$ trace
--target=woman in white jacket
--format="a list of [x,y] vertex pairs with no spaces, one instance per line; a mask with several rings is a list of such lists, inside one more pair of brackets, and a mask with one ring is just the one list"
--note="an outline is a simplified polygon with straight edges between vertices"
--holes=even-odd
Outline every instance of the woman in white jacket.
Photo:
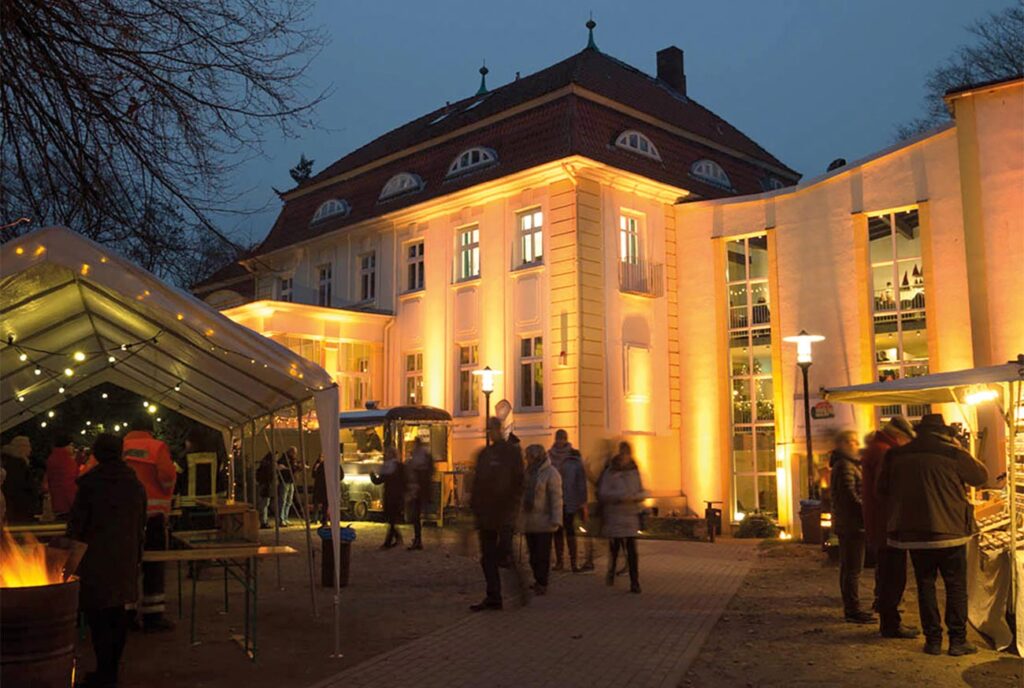
[[535,582],[533,588],[535,594],[542,595],[546,592],[550,568],[553,534],[562,525],[563,511],[562,481],[558,471],[552,466],[545,449],[541,445],[533,444],[526,448],[527,464],[521,513],[522,531],[525,535],[528,547],[530,564]]
[[641,503],[645,496],[638,468],[632,457],[631,446],[626,442],[620,442],[618,454],[612,459],[599,480],[598,487],[598,496],[601,506],[603,523],[602,536],[609,538],[610,556],[606,583],[614,586],[617,557],[620,549],[625,548],[628,563],[632,593],[640,593],[636,539],[639,528],[639,518]]

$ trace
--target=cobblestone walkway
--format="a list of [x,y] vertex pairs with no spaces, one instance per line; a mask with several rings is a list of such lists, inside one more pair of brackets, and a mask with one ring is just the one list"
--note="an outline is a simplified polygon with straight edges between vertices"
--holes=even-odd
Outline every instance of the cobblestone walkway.
[[533,599],[527,607],[467,615],[465,620],[382,654],[317,684],[315,688],[386,688],[411,685],[418,688],[501,687],[514,688],[568,687],[676,687],[750,567],[756,551],[753,542],[692,543],[643,541],[639,543],[642,595],[628,594],[628,577],[619,577],[614,588],[606,587],[603,575],[554,575],[547,596]]

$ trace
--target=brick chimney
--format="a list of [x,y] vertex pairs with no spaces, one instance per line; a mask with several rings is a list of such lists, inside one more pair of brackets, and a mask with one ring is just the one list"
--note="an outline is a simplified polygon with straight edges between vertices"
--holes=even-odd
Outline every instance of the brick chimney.
[[657,78],[682,95],[686,96],[686,78],[684,70],[684,52],[676,46],[670,46],[657,52]]

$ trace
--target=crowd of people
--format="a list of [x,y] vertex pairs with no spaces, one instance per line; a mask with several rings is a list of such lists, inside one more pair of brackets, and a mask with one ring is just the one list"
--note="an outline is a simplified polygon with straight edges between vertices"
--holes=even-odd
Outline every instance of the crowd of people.
[[[833,529],[839,540],[839,579],[845,619],[851,623],[878,624],[881,637],[913,640],[921,631],[902,623],[899,607],[906,587],[908,554],[912,565],[917,588],[919,613],[925,639],[924,652],[934,656],[942,653],[943,628],[936,591],[937,578],[941,575],[945,591],[945,621],[949,656],[974,654],[978,649],[967,640],[967,545],[976,529],[966,486],[982,487],[989,477],[985,466],[958,444],[955,428],[947,426],[941,414],[925,414],[915,428],[903,416],[894,416],[877,432],[869,436],[862,451],[856,431],[839,432],[830,458],[831,474],[830,489]],[[863,607],[859,595],[860,578],[867,550],[875,556],[874,614]]]

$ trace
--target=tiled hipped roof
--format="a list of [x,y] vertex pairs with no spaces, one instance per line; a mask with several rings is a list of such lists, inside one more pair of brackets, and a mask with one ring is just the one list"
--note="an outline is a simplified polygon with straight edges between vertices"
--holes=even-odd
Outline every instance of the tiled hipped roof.
[[[380,215],[567,156],[577,154],[681,188],[705,198],[762,192],[765,178],[772,174],[763,165],[781,171],[773,174],[788,185],[800,176],[718,116],[652,77],[596,50],[585,50],[560,63],[496,89],[481,98],[475,96],[434,111],[384,135],[339,160],[285,196],[285,204],[270,233],[255,253],[266,253]],[[757,161],[751,162],[681,136],[585,98],[571,93],[405,156],[402,152],[522,105],[572,84]],[[484,146],[497,151],[498,163],[450,179],[446,178],[450,164],[461,151],[473,146]],[[658,147],[660,162],[615,146],[616,135],[627,129],[640,130]],[[378,197],[386,181],[399,172],[413,172],[422,178],[425,186],[418,191],[379,202]],[[728,173],[733,188],[729,190],[696,179],[688,173],[692,164],[705,157],[715,161]],[[352,212],[310,225],[310,221],[320,204],[331,198],[345,198]],[[332,184],[328,180],[351,172],[388,156],[397,156],[391,162]],[[324,182],[328,184],[308,193],[293,196],[304,187]]]

